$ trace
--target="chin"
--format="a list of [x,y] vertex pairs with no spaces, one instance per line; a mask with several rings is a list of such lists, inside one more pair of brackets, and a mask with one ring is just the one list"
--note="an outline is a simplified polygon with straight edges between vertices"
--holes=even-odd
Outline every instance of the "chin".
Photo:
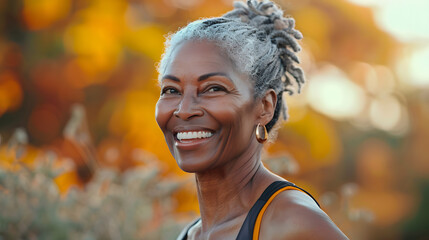
[[206,159],[190,157],[191,156],[184,157],[174,156],[179,167],[179,168],[185,172],[190,173],[198,173],[203,172],[208,170],[213,166],[216,161],[213,159]]
[[189,151],[179,149],[173,146],[172,145],[171,151],[174,158],[180,169],[184,171],[184,172],[193,173],[203,172],[208,170],[214,166],[220,157],[218,153],[218,149],[210,149],[205,146],[196,150],[187,150]]
[[195,173],[202,172],[208,169],[208,167],[204,165],[206,164],[200,163],[190,163],[186,161],[184,161],[178,160],[177,162],[180,169],[185,172],[190,173]]

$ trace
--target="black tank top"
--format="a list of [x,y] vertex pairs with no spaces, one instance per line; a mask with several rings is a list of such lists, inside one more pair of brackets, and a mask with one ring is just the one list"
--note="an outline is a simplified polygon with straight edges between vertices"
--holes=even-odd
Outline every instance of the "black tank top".
[[[250,210],[237,236],[236,240],[259,240],[259,233],[262,217],[266,209],[274,198],[283,191],[288,190],[298,190],[303,192],[310,196],[316,203],[320,208],[320,206],[314,198],[308,192],[301,188],[290,182],[284,181],[276,181],[271,184],[267,187],[259,198]],[[186,227],[184,231],[178,236],[177,240],[187,240],[187,234],[190,228],[200,221],[200,217]]]

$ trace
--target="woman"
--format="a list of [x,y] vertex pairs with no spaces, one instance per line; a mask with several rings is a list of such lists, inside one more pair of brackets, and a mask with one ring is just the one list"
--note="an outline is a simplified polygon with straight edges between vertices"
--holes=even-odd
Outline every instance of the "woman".
[[219,18],[205,19],[193,22],[170,37],[166,45],[166,51],[159,65],[161,93],[156,109],[156,119],[164,135],[170,150],[181,169],[195,174],[201,217],[184,229],[178,239],[348,239],[320,208],[317,203],[308,193],[266,169],[261,162],[261,152],[264,144],[282,112],[286,118],[286,110],[283,104],[282,95],[285,91],[290,92],[291,78],[295,79],[299,89],[304,80],[301,69],[293,65],[299,60],[294,53],[300,50],[296,40],[302,38],[301,33],[294,29],[294,19],[284,18],[282,11],[271,2],[248,1],[246,4],[236,2],[234,10]]

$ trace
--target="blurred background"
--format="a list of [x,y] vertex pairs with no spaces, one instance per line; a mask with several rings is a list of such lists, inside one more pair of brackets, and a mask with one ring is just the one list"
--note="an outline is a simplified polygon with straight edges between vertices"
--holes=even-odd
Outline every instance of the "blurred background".
[[[192,175],[183,173],[172,158],[154,118],[154,108],[159,95],[155,65],[160,60],[165,35],[198,18],[219,16],[233,8],[231,0],[0,0],[0,237],[8,239],[173,239],[184,225],[198,216],[198,205]],[[296,19],[296,28],[303,33],[301,60],[307,81],[301,94],[287,97],[290,119],[282,124],[276,141],[266,146],[264,161],[271,170],[311,192],[334,221],[352,239],[429,239],[429,32],[429,1],[420,0],[276,0],[286,13]]]

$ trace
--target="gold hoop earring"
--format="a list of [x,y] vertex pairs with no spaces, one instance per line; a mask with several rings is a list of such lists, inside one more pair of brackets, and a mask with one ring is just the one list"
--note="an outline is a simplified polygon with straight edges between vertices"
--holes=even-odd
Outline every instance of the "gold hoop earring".
[[266,125],[261,125],[259,122],[258,125],[256,127],[256,133],[255,131],[256,138],[259,143],[263,143],[268,139],[268,135],[267,130],[265,126]]

